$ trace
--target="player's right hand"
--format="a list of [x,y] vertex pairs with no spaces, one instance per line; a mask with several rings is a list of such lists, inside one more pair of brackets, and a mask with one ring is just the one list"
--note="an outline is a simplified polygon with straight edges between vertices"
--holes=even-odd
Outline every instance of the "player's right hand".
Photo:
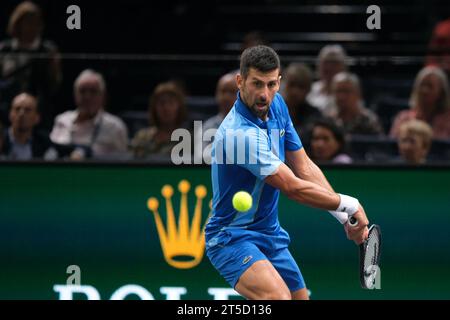
[[349,225],[348,221],[344,224],[344,228],[348,239],[354,241],[358,245],[362,243],[367,239],[368,235],[368,230],[367,225],[368,227],[369,222],[366,215],[364,210],[360,204],[358,211],[352,216],[357,220],[357,224],[354,226]]

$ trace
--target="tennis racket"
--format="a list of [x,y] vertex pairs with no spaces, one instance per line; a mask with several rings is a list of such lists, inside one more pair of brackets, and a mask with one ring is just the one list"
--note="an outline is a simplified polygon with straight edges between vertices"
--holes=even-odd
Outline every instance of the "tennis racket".
[[[368,237],[359,247],[359,265],[360,281],[362,288],[367,289],[374,289],[376,285],[376,281],[378,274],[380,271],[381,241],[381,231],[379,226],[374,224],[369,228]],[[348,223],[352,226],[357,226],[357,220],[353,217],[351,217]]]

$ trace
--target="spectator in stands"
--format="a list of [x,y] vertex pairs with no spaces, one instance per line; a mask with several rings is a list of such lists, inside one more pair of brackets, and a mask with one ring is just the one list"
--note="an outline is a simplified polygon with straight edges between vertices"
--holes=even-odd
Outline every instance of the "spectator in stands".
[[338,73],[347,70],[347,62],[348,58],[342,46],[338,45],[327,45],[321,49],[318,58],[317,69],[319,80],[313,83],[311,90],[307,97],[309,103],[318,108],[321,112],[326,112],[333,108],[332,90],[331,86],[333,77]]
[[216,87],[215,97],[218,108],[218,114],[208,119],[203,123],[201,133],[199,129],[194,136],[196,145],[194,149],[196,161],[195,163],[205,160],[206,163],[210,163],[210,154],[212,145],[212,141],[203,141],[203,136],[209,129],[217,129],[233,106],[237,95],[238,89],[236,79],[237,71],[233,71],[222,76],[219,80]]
[[428,55],[426,61],[426,65],[431,66],[435,66],[439,67],[446,73],[448,78],[450,75],[450,18],[440,22],[435,26],[428,48]]
[[74,83],[74,90],[75,102],[77,109],[73,111],[67,111],[61,114],[56,117],[54,126],[50,136],[53,142],[58,144],[78,146],[76,147],[69,158],[76,160],[82,159],[90,157],[108,159],[122,159],[127,156],[128,137],[127,129],[122,120],[104,110],[106,97],[106,85],[102,75],[92,70],[87,69],[80,73]]
[[172,148],[179,141],[171,141],[172,132],[177,128],[186,127],[187,113],[186,103],[185,102],[186,98],[182,89],[175,82],[166,82],[158,84],[150,98],[149,105],[149,120],[150,126],[137,132],[131,142],[131,146],[135,159],[142,159],[149,158],[155,155],[170,156]]
[[352,163],[352,159],[349,155],[345,153],[346,143],[345,134],[342,127],[338,126],[333,119],[327,118],[323,118],[315,121],[312,128],[310,146],[311,150],[310,153],[313,160],[323,163],[347,164]]
[[383,134],[383,129],[377,115],[373,112],[365,107],[362,98],[360,83],[358,77],[354,74],[346,72],[342,72],[335,75],[332,82],[332,90],[334,101],[336,106],[335,110],[328,113],[328,114],[335,119],[338,124],[342,126],[347,134],[366,135],[379,135]]
[[425,121],[432,127],[433,133],[433,138],[442,139],[450,139],[450,97],[448,80],[446,75],[440,68],[433,66],[429,66],[422,69],[416,77],[410,100],[410,109],[399,112],[394,120],[390,133],[391,137],[398,137],[400,125],[404,122],[413,119],[417,119]]
[[396,161],[397,162],[412,164],[422,164],[426,163],[428,154],[432,143],[432,129],[426,122],[419,120],[413,119],[402,123],[399,129],[398,148],[401,158]]
[[35,97],[27,93],[21,93],[14,98],[12,102],[9,117],[11,125],[4,134],[4,139],[2,151],[4,158],[14,160],[30,160],[34,158],[40,158],[50,160],[57,158],[58,154],[56,150],[53,146],[48,136],[35,130],[36,127],[40,120],[40,116],[38,110],[38,104]]
[[321,117],[320,111],[309,103],[306,98],[310,91],[313,78],[311,70],[304,64],[300,63],[291,63],[284,72],[283,78],[284,80],[282,94],[289,109],[290,116],[297,131],[302,138],[305,139],[305,133],[310,131],[310,127],[314,120]]
[[54,114],[52,100],[58,89],[62,79],[59,54],[57,48],[51,41],[42,39],[42,35],[44,24],[40,8],[36,4],[26,1],[19,4],[11,15],[8,23],[7,32],[12,38],[0,43],[0,94],[2,97],[4,111],[8,108],[13,98],[20,92],[29,92],[38,98],[39,106],[43,119],[41,126],[50,130],[53,120]]

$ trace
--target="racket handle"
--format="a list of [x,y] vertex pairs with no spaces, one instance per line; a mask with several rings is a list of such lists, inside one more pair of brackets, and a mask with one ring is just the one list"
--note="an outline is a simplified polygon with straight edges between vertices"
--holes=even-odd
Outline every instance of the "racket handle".
[[348,221],[348,224],[353,227],[357,225],[358,223],[357,219],[355,217],[351,216]]

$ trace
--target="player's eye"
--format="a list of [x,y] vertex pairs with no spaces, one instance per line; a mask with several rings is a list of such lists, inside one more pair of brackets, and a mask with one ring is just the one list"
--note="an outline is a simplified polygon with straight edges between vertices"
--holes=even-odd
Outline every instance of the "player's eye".
[[254,83],[255,87],[260,88],[263,86],[263,83],[259,81],[255,81]]

